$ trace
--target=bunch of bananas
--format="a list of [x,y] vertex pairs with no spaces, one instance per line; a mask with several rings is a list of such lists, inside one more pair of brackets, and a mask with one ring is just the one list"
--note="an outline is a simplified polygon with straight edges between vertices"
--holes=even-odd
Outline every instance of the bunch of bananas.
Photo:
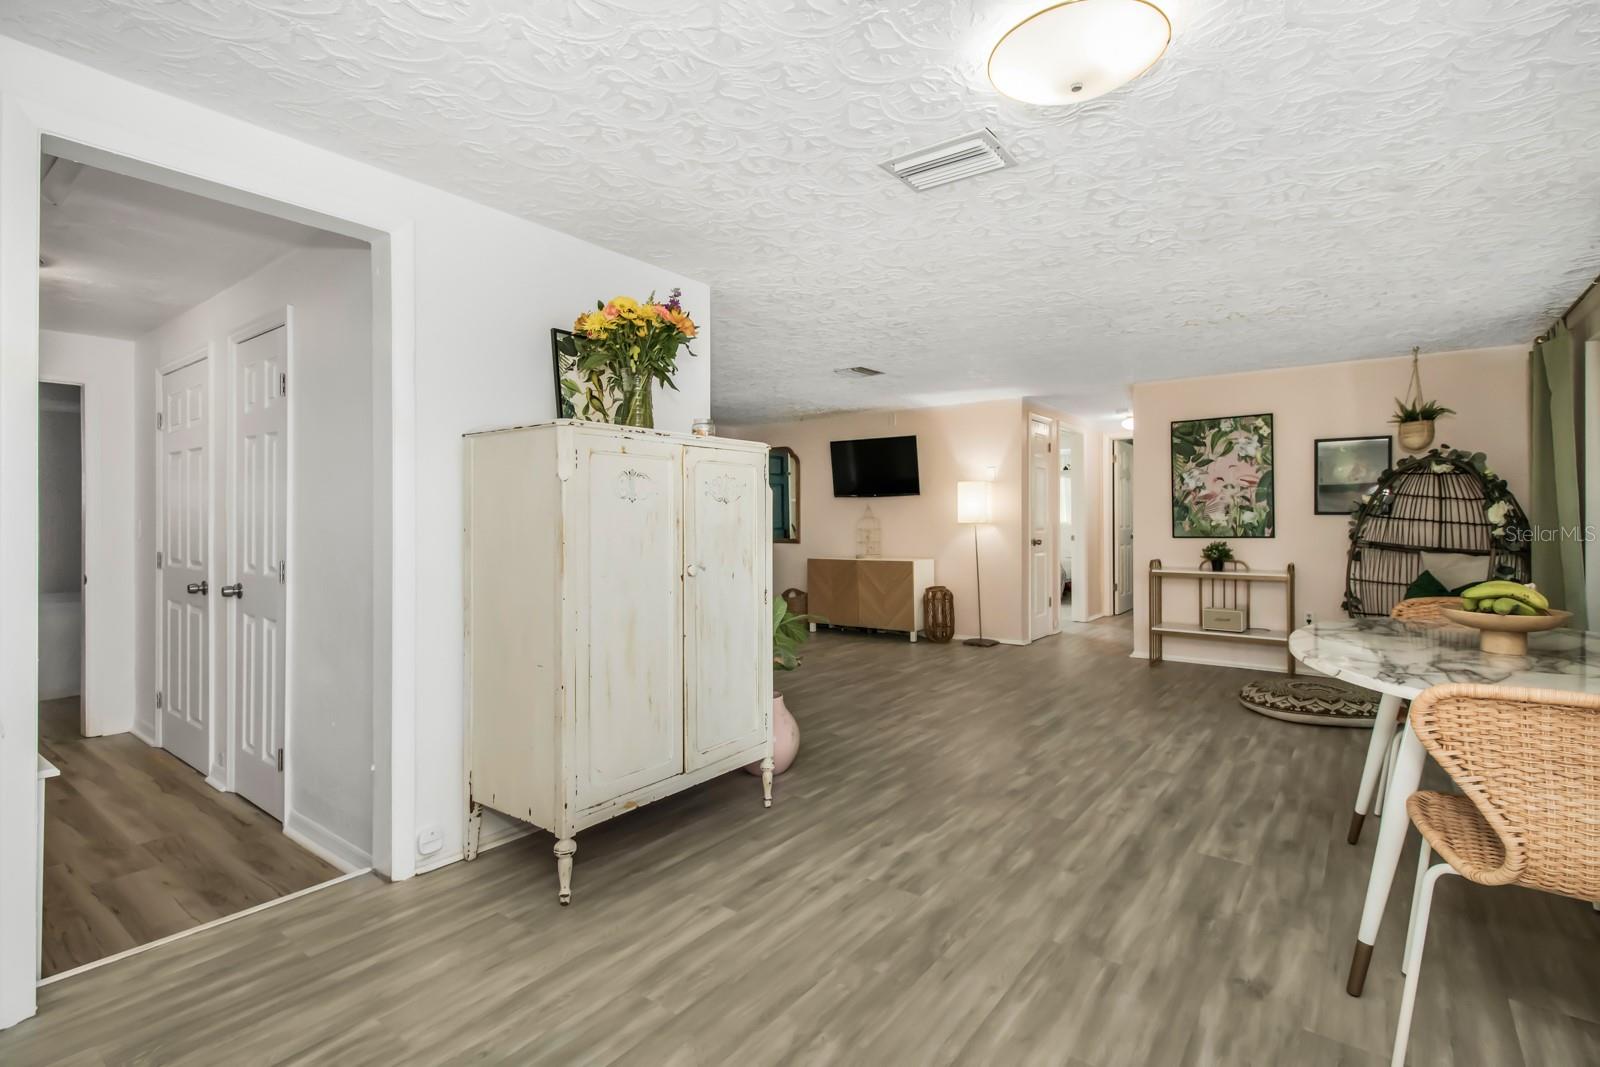
[[1549,614],[1549,601],[1531,585],[1504,580],[1493,580],[1470,587],[1461,594],[1464,609],[1468,611],[1489,612],[1501,615],[1542,616]]

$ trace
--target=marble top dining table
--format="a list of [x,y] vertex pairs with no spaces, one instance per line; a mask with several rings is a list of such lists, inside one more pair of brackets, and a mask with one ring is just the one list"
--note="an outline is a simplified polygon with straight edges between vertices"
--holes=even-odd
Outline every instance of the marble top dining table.
[[1478,647],[1479,632],[1464,627],[1417,624],[1381,617],[1321,621],[1290,634],[1289,650],[1297,660],[1314,669],[1368,689],[1404,699],[1413,699],[1430,686],[1448,683],[1471,683],[1600,693],[1600,634],[1561,629],[1529,634],[1529,654],[1518,656],[1484,653]]
[[1394,733],[1399,735],[1389,766],[1387,787],[1378,789],[1382,809],[1380,834],[1374,853],[1347,984],[1349,994],[1360,997],[1409,825],[1405,799],[1419,788],[1426,753],[1401,712],[1401,701],[1414,699],[1435,684],[1466,683],[1593,693],[1600,693],[1600,633],[1560,629],[1530,634],[1527,655],[1503,655],[1480,651],[1478,630],[1452,625],[1433,625],[1376,617],[1323,621],[1290,634],[1290,654],[1308,667],[1381,694],[1348,840],[1356,844],[1369,799]]

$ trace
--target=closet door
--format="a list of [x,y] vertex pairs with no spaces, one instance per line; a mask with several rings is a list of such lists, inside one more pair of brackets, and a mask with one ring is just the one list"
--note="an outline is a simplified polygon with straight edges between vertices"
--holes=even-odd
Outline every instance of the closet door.
[[684,534],[684,677],[687,769],[694,770],[758,745],[764,738],[773,696],[763,690],[763,659],[770,656],[771,609],[765,601],[764,547],[770,531],[767,521],[769,490],[759,455],[698,446],[685,447]]
[[683,754],[680,542],[681,446],[670,443],[590,432],[577,433],[577,466],[569,486],[568,590],[577,602],[574,758],[578,809],[589,808],[683,772]]

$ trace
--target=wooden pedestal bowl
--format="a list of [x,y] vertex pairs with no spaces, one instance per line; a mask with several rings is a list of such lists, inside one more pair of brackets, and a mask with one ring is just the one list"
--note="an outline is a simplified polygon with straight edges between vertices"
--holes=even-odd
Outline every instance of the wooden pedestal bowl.
[[1480,634],[1480,649],[1486,653],[1508,655],[1526,655],[1528,651],[1528,633],[1554,630],[1564,625],[1571,616],[1570,612],[1552,609],[1548,614],[1537,616],[1503,615],[1452,608],[1441,608],[1441,614],[1452,622],[1478,630]]

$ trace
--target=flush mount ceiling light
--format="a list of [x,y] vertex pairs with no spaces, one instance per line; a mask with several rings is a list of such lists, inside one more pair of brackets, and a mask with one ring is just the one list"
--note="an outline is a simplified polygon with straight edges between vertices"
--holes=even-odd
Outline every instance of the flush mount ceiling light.
[[1069,0],[1033,14],[1006,33],[995,46],[988,60],[988,77],[1002,95],[1027,103],[1044,106],[1075,104],[1105,94],[1139,77],[1162,56],[1171,38],[1171,24],[1160,8],[1145,0]]

